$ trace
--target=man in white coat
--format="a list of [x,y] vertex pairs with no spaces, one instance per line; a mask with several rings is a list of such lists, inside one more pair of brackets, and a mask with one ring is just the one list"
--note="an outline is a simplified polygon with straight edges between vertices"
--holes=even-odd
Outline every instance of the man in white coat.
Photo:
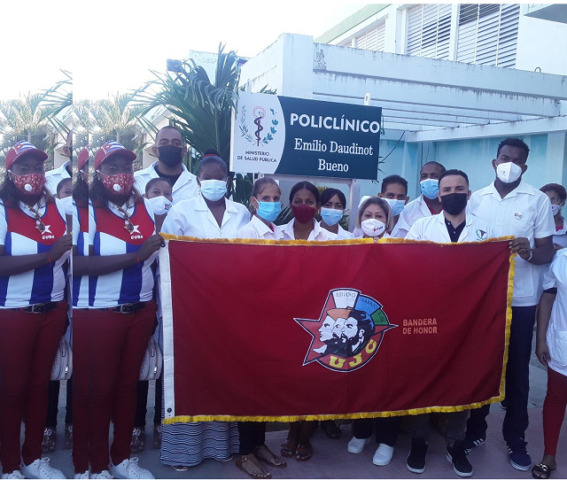
[[182,162],[183,158],[187,152],[187,146],[183,136],[177,128],[170,126],[166,126],[159,130],[156,136],[155,144],[152,148],[152,153],[159,159],[148,167],[135,173],[135,186],[140,193],[144,194],[146,185],[152,178],[163,178],[168,179],[173,186],[173,204],[177,204],[181,201],[193,198],[199,194],[199,190],[195,175],[189,172]]
[[[429,241],[440,243],[472,242],[486,240],[491,236],[491,230],[487,223],[467,213],[466,207],[471,194],[467,175],[459,170],[448,170],[439,177],[439,188],[438,199],[444,209],[438,214],[418,219],[409,230],[405,239]],[[452,462],[454,472],[461,477],[471,477],[473,469],[466,455],[464,444],[468,411],[447,413],[448,418],[447,439],[447,459]],[[414,435],[410,454],[407,460],[407,468],[414,473],[423,473],[425,469],[425,457],[429,442],[429,413],[414,417]]]

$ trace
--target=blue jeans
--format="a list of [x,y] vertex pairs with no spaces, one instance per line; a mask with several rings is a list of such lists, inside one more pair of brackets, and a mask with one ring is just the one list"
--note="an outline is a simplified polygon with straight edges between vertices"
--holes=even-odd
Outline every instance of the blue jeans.
[[[529,423],[528,411],[529,379],[529,364],[531,353],[534,322],[537,306],[512,307],[512,318],[508,362],[507,366],[505,391],[506,401],[506,413],[503,425],[503,436],[508,445],[513,446],[525,440],[525,432]],[[489,412],[489,404],[479,409],[473,410],[467,424],[467,436],[474,438],[486,438],[487,423],[486,418]]]

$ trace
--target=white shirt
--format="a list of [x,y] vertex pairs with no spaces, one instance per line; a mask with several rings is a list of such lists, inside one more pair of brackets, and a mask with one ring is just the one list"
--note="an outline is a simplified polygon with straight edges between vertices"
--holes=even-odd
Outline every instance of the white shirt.
[[[189,172],[186,167],[182,163],[182,173],[173,186],[172,191],[174,205],[184,200],[188,200],[199,195],[199,188],[197,182],[196,176]],[[145,169],[135,172],[134,176],[136,189],[142,194],[144,194],[146,185],[152,178],[161,178],[156,170],[157,161]]]
[[272,223],[270,224],[271,228],[255,215],[254,215],[248,224],[241,228],[237,235],[237,238],[255,239],[278,240],[282,239],[283,235],[278,227]]
[[[405,239],[429,241],[440,243],[451,243],[451,239],[445,221],[445,217],[443,211],[441,213],[430,217],[418,219],[410,229]],[[470,214],[466,214],[465,225],[458,239],[458,243],[465,242],[475,242],[485,240],[491,237],[491,230],[489,224],[482,220]]]
[[[508,194],[505,198],[501,198],[493,183],[486,187],[473,193],[468,204],[469,212],[490,224],[493,237],[507,236],[526,237],[533,249],[535,245],[535,238],[545,238],[555,234],[555,226],[549,199],[546,194],[522,181],[518,187]],[[515,269],[513,306],[532,306],[537,305],[542,292],[541,283],[541,271],[545,266],[534,265],[517,256]]]
[[250,220],[250,212],[241,204],[225,199],[226,207],[221,224],[221,226],[219,226],[214,216],[201,195],[189,200],[184,200],[174,205],[167,216],[160,232],[183,236],[191,236],[201,238],[236,238],[238,233]]
[[567,248],[567,222],[564,218],[563,223],[563,228],[559,230],[556,230],[554,235],[553,236],[553,242],[560,245],[565,248]]
[[543,289],[545,290],[556,287],[557,293],[551,314],[546,336],[546,342],[550,352],[551,360],[549,363],[549,367],[558,372],[567,376],[567,250],[560,250],[556,255],[554,260],[544,279]]
[[[335,234],[334,233],[327,230],[328,232],[333,234],[334,235],[335,235],[335,240],[340,240],[351,239],[355,238],[354,234],[346,230],[339,225],[338,226],[338,230],[337,234]],[[326,230],[325,228],[320,225],[322,224],[320,222],[319,224],[322,230]]]
[[66,167],[71,163],[68,161],[56,169],[46,172],[45,176],[46,178],[46,186],[52,195],[57,195],[57,187],[60,182],[64,179],[69,178],[73,178],[69,174]]
[[391,237],[396,238],[405,238],[413,224],[414,224],[418,219],[433,216],[422,194],[420,196],[406,205],[400,214],[397,222],[391,233]]
[[[319,241],[336,240],[336,235],[332,233],[325,229],[321,228],[318,222],[313,218],[314,226],[312,231],[311,231],[307,240],[310,241]],[[294,228],[295,218],[293,218],[290,222],[286,224],[279,227],[283,235],[283,240],[295,240]]]

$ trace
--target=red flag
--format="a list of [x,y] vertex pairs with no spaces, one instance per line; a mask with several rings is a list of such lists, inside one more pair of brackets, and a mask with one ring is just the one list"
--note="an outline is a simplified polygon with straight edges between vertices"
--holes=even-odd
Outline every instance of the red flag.
[[169,236],[168,249],[161,254],[163,291],[166,406],[166,422],[212,420],[291,421],[301,419],[351,418],[456,411],[502,400],[511,305],[513,266],[507,240],[462,244],[441,244],[362,240],[332,242],[214,241],[178,241]]

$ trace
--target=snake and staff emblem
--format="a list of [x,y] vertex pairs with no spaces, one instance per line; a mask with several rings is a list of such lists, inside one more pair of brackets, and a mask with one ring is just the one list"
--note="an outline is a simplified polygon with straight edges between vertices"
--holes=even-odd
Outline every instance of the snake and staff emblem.
[[260,146],[262,139],[260,133],[264,128],[262,127],[261,122],[266,116],[266,112],[264,108],[260,106],[254,107],[253,113],[254,119],[254,123],[257,127],[255,134],[257,141],[257,146]]

